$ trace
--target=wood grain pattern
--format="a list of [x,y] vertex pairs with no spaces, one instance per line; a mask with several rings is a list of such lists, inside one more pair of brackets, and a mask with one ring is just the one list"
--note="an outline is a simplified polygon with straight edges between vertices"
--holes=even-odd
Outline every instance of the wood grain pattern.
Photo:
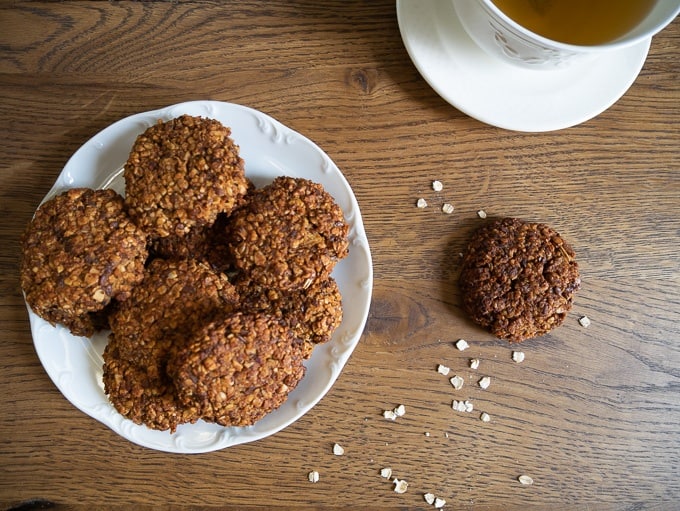
[[[600,116],[579,126],[553,133],[516,133],[484,125],[449,106],[420,77],[402,45],[393,0],[308,2],[216,1],[151,2],[65,0],[61,2],[8,2],[0,4],[0,115],[3,120],[0,175],[0,508],[36,509],[51,504],[54,509],[430,509],[421,496],[428,491],[447,499],[446,509],[673,510],[680,499],[680,268],[678,257],[680,222],[680,24],[677,20],[656,38],[640,76],[624,97]],[[373,253],[375,285],[369,320],[361,341],[335,386],[313,410],[282,432],[257,442],[203,455],[168,455],[131,444],[72,406],[51,383],[35,353],[18,281],[19,236],[71,154],[91,136],[122,117],[191,99],[212,99],[240,103],[266,112],[319,144],[342,169],[358,198]],[[494,216],[516,216],[550,224],[575,246],[584,283],[567,322],[553,333],[515,347],[492,338],[463,317],[456,283],[458,258],[472,229],[481,224],[479,208]],[[406,494],[399,496],[378,472],[387,465],[410,485]],[[458,392],[436,368],[440,362],[467,380]],[[450,402],[458,396],[475,402],[474,413],[454,413]],[[380,414],[402,403],[407,414],[392,423]],[[451,342],[468,338],[472,348],[460,353]],[[527,353],[522,365],[511,361],[513,348]],[[454,215],[444,215],[439,209],[444,200],[455,205]],[[531,475],[535,484],[523,487],[516,480],[521,473]],[[475,384],[485,374],[493,379],[487,391]],[[347,450],[342,458],[331,454],[336,441]],[[310,469],[321,473],[317,484],[306,481]],[[433,178],[445,183],[441,193],[431,191]],[[593,320],[587,330],[577,323],[582,314]],[[467,366],[471,356],[482,360],[476,372]],[[421,196],[431,204],[422,211],[414,206]],[[479,421],[481,410],[491,414],[491,423]]]

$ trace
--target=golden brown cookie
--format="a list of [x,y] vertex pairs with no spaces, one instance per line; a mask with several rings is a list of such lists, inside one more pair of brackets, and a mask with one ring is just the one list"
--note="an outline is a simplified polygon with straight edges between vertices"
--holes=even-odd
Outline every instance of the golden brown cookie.
[[459,281],[463,298],[463,308],[471,319],[500,338],[513,342],[518,342],[547,333],[562,323],[571,308],[574,294],[580,287],[580,277],[574,251],[555,230],[544,224],[528,222],[513,218],[503,218],[488,222],[474,233],[464,253]]
[[153,238],[164,237],[172,235],[183,236],[193,228],[212,224],[219,213],[228,213],[240,203],[248,188],[248,183],[245,177],[243,160],[239,157],[239,148],[230,137],[231,130],[216,120],[186,115],[164,122],[160,121],[137,137],[124,168],[126,202],[133,220]]
[[245,426],[253,424],[282,404],[304,375],[303,358],[299,343],[296,343],[289,328],[263,315],[256,315],[237,313],[210,324],[194,336],[185,348],[174,353],[168,364],[168,373],[173,379],[180,399],[186,406],[195,407],[204,419],[225,426]]
[[22,237],[22,254],[20,266],[21,285],[29,305],[36,314],[53,324],[60,323],[68,327],[74,335],[90,336],[104,323],[102,313],[112,300],[125,301],[133,288],[142,278],[147,255],[146,242],[147,236],[130,219],[125,211],[122,197],[112,190],[96,190],[77,188],[68,190],[41,205]]
[[270,184],[252,193],[246,204],[232,215],[228,228],[229,246],[235,265],[247,278],[266,288],[285,290],[305,289],[317,279],[327,279],[337,262],[348,254],[348,227],[341,210],[332,197],[321,185],[302,178],[278,177]]

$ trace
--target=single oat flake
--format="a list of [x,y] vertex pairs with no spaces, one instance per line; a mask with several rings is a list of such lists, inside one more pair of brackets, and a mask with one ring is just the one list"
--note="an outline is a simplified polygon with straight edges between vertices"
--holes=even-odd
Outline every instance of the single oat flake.
[[406,492],[408,487],[408,482],[404,480],[400,480],[396,478],[394,478],[393,483],[395,485],[394,490],[397,493],[402,494]]
[[384,418],[391,420],[396,420],[397,416],[395,412],[392,410],[385,410],[383,413]]
[[333,447],[333,454],[339,456],[344,455],[345,450],[344,449],[343,447],[336,443]]
[[482,412],[480,416],[480,420],[483,422],[490,422],[491,420],[491,419],[490,415],[486,412]]
[[463,351],[468,348],[469,348],[469,344],[463,339],[459,339],[455,344],[456,348],[461,351]]
[[427,205],[427,201],[423,198],[419,198],[417,201],[416,206],[421,209],[426,208],[428,204]]
[[432,188],[433,190],[438,192],[442,190],[443,188],[443,184],[442,182],[438,180],[434,180],[432,183]]
[[470,359],[469,364],[470,368],[475,370],[479,368],[480,362],[480,360],[475,358],[476,359]]
[[437,367],[437,372],[440,374],[444,375],[448,375],[450,370],[450,368],[441,364],[440,363]]
[[476,212],[479,218],[483,219],[487,218],[487,214],[484,210],[480,210]]
[[454,212],[454,208],[455,209],[453,205],[449,203],[444,203],[442,206],[442,211],[447,214],[450,214]]
[[392,469],[389,467],[385,467],[387,468],[382,468],[380,472],[381,477],[385,478],[386,479],[390,479],[392,475]]
[[434,502],[434,506],[436,509],[440,509],[443,508],[446,503],[446,500],[442,498],[438,497],[436,497]]
[[489,386],[491,382],[491,378],[487,376],[483,376],[478,382],[479,387],[483,389],[487,389]]
[[534,481],[533,480],[530,476],[525,475],[521,475],[518,477],[518,481],[522,484],[525,485],[529,485],[533,484]]
[[423,496],[425,501],[430,505],[433,505],[435,501],[435,495],[431,493],[425,493]]
[[524,361],[525,357],[525,356],[524,352],[518,351],[513,351],[512,356],[513,361],[517,363],[520,363]]
[[313,483],[315,483],[319,481],[319,472],[315,471],[312,471],[308,473],[308,480]]
[[582,327],[586,328],[589,326],[590,326],[591,321],[590,320],[587,316],[583,315],[585,316],[580,317],[578,321]]
[[454,389],[459,390],[463,387],[464,383],[464,379],[457,375],[451,378],[450,377],[450,382],[454,388]]

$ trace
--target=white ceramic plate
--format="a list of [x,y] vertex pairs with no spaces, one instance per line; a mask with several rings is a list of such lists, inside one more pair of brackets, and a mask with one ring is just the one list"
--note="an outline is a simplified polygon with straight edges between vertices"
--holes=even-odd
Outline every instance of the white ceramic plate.
[[186,113],[215,119],[232,128],[232,137],[239,146],[246,165],[246,175],[258,186],[271,182],[278,174],[306,178],[322,184],[340,205],[349,224],[350,251],[348,257],[339,262],[333,273],[343,297],[343,320],[330,342],[316,347],[307,365],[306,375],[282,406],[251,427],[224,427],[203,422],[181,425],[174,434],[153,430],[137,425],[120,415],[109,402],[102,388],[102,354],[107,341],[107,333],[103,332],[90,338],[72,336],[63,326],[54,327],[28,310],[36,351],[47,373],[62,393],[73,405],[136,444],[162,451],[182,453],[207,452],[267,437],[294,422],[314,406],[330,389],[359,341],[368,315],[372,290],[372,265],[370,251],[357,201],[348,183],[333,161],[313,142],[265,114],[243,106],[213,101],[197,101],[184,103],[122,119],[100,132],[82,146],[67,163],[47,198],[66,188],[81,187],[99,188],[109,187],[123,193],[124,185],[121,170],[137,135],[160,119],[168,120]]
[[441,97],[464,113],[485,123],[506,129],[529,132],[541,132],[562,129],[582,123],[598,115],[617,101],[634,82],[646,58],[651,40],[583,62],[559,70],[533,70],[520,68],[490,56],[472,41],[462,26],[456,14],[453,0],[397,0],[396,5],[399,25],[403,41],[411,59],[422,76]]

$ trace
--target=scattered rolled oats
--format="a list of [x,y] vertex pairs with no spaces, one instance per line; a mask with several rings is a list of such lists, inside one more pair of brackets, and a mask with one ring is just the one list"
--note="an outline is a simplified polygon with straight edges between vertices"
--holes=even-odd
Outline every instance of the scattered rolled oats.
[[491,418],[489,414],[485,412],[482,412],[480,416],[480,420],[483,422],[490,422]]
[[446,503],[446,500],[442,498],[437,497],[434,502],[434,506],[436,509],[440,509],[443,508]]
[[463,339],[459,339],[455,344],[458,350],[462,351],[468,348],[469,348],[469,344]]
[[396,478],[394,478],[393,483],[395,485],[394,490],[397,493],[402,494],[406,492],[408,487],[408,482],[404,480],[400,480]]
[[480,360],[475,358],[476,359],[470,359],[469,364],[470,368],[477,370],[480,364]]
[[464,401],[460,400],[452,400],[452,409],[459,412],[472,412],[474,408],[472,402],[468,401],[469,400]]
[[487,213],[483,210],[479,210],[478,212],[477,210],[477,214],[479,218],[484,219],[487,217]]
[[308,480],[313,483],[315,483],[319,481],[319,472],[317,471],[312,471],[308,473]]
[[392,475],[392,469],[388,467],[380,469],[380,476],[386,479],[390,479]]
[[454,389],[459,390],[463,387],[464,383],[464,379],[457,375],[451,378],[450,377],[450,382],[454,388]]
[[450,368],[441,364],[439,364],[437,368],[437,372],[443,375],[448,375],[450,370]]
[[405,406],[402,403],[392,410],[383,410],[383,417],[390,420],[396,420],[396,418],[403,416],[406,412]]
[[441,181],[437,180],[434,180],[432,183],[432,189],[437,192],[442,190],[443,189],[443,185]]
[[453,205],[449,203],[444,203],[442,206],[442,211],[447,214],[450,214],[454,212],[454,208],[455,209]]
[[582,327],[587,328],[590,324],[591,323],[590,319],[586,316],[585,315],[581,317],[580,317],[578,321]]
[[491,378],[487,376],[483,376],[478,382],[479,387],[481,387],[483,389],[487,389],[489,386],[491,382]]
[[516,363],[520,363],[525,360],[525,356],[524,352],[518,351],[513,351],[512,354],[512,358]]
[[425,501],[430,505],[434,504],[435,500],[435,495],[431,493],[425,493],[423,496]]
[[417,201],[416,206],[421,209],[425,208],[428,206],[427,201],[423,198],[419,198]]
[[339,456],[344,455],[345,450],[344,449],[343,447],[336,443],[333,447],[333,454]]
[[530,476],[525,475],[521,475],[518,477],[518,481],[522,484],[525,485],[529,485],[533,484],[534,481],[533,480]]

